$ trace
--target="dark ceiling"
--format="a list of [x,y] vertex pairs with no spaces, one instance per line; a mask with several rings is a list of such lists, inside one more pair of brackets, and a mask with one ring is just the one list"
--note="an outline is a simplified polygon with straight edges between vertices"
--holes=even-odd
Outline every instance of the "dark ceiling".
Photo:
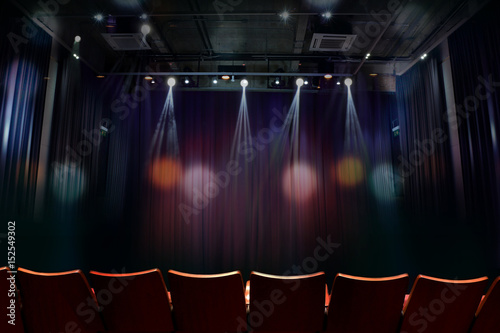
[[[284,73],[331,73],[338,76],[353,75],[359,72],[374,73],[401,74],[480,9],[489,0],[361,0],[357,1],[341,0],[187,0],[112,0],[102,1],[56,0],[12,0],[25,14],[35,18],[35,22],[47,31],[70,51],[76,34],[81,36],[80,51],[82,60],[98,73],[143,72],[151,68],[160,72],[217,72],[220,66],[243,66],[246,72],[274,72],[281,69]],[[104,37],[103,33],[124,34],[140,33],[141,27],[146,21],[152,29],[146,37],[146,42],[150,49],[136,50],[124,50],[119,47],[114,49]],[[356,35],[348,50],[336,51],[310,51],[312,38],[315,33],[342,35]],[[94,16],[99,13],[104,16],[101,22],[96,21]],[[40,3],[58,4],[49,8],[43,8]],[[285,20],[282,14],[286,10],[290,16]],[[140,19],[141,14],[147,14],[147,19]],[[325,17],[326,12],[333,14],[330,18]]]

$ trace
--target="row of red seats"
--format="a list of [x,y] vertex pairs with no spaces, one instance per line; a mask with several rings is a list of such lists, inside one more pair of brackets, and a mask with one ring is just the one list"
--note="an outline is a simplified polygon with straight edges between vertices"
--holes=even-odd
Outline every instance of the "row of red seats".
[[420,275],[416,279],[409,295],[405,295],[410,280],[407,274],[383,278],[366,278],[337,274],[329,294],[324,272],[300,276],[278,276],[252,272],[245,289],[240,271],[213,275],[202,275],[168,271],[169,293],[159,269],[127,274],[109,274],[90,271],[91,288],[84,274],[79,270],[60,273],[40,273],[19,268],[14,282],[6,266],[0,270],[2,308],[8,310],[0,324],[0,332],[55,333],[138,332],[243,332],[249,331],[270,332],[317,332],[424,333],[486,333],[500,332],[500,276],[494,281],[484,297],[483,292],[488,281],[487,277],[470,280],[446,280]]

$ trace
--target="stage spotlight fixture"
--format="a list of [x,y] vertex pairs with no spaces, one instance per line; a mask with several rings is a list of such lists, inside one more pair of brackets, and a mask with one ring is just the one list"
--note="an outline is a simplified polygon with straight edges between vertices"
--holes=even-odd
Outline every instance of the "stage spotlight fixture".
[[371,55],[369,52],[366,56],[366,59],[368,59]]
[[150,81],[152,82],[150,83],[155,84],[155,80],[154,79]]
[[143,35],[145,35],[149,34],[151,32],[151,28],[148,24],[144,24],[143,26],[142,24],[141,31]]
[[296,81],[296,83],[298,87],[302,87],[304,84],[304,80],[302,78],[298,78]]
[[325,73],[324,78],[328,80],[332,79],[333,76],[330,74],[326,74]]
[[308,80],[305,80],[304,83],[304,85],[308,85],[309,84]]
[[240,85],[243,87],[247,87],[249,83],[248,80],[244,79],[242,81],[241,79]]
[[427,57],[427,54],[423,54],[421,57],[422,61],[423,60]]
[[79,57],[77,54],[73,54],[73,55],[78,61]]
[[216,77],[215,77],[212,82],[214,83],[212,84],[218,84],[218,81]]
[[323,12],[322,17],[323,17],[327,19],[330,19],[332,17],[332,13],[329,11],[328,11],[324,13]]
[[222,78],[224,80],[229,80],[230,78],[230,76],[228,75],[223,75]]
[[104,18],[105,17],[101,14],[96,14],[94,17],[95,20],[99,22],[101,22]]
[[280,79],[278,78],[276,78],[275,83],[277,85],[281,84],[280,83]]
[[151,76],[145,76],[145,78],[144,79],[149,81],[153,80],[153,77]]
[[77,35],[77,37],[76,35],[74,39],[76,43],[79,43],[81,41],[81,37]]
[[173,78],[169,78],[167,82],[168,86],[172,87],[175,86],[176,82],[177,81]]
[[184,82],[186,85],[190,83],[190,81],[187,77],[184,81]]
[[344,82],[346,86],[350,87],[351,86],[353,82],[351,78],[346,78]]
[[336,84],[339,85],[341,85],[341,83],[339,79]]

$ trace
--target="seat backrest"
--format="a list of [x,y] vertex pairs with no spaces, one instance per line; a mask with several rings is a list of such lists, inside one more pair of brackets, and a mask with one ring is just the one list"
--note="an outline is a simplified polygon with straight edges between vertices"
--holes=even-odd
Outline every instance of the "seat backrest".
[[95,297],[83,273],[79,270],[57,273],[41,273],[19,268],[17,275],[20,291],[25,328],[27,333],[68,332],[94,333],[105,331],[99,314]]
[[19,303],[18,293],[17,291],[15,274],[10,274],[8,267],[0,267],[0,305],[3,313],[5,313],[0,323],[0,332],[24,333],[24,329],[22,319]]
[[322,330],[324,316],[325,302],[325,286],[326,278],[323,272],[308,275],[294,276],[279,276],[260,273],[256,272],[252,272],[250,276],[250,312],[248,318],[249,329],[257,331],[285,331],[310,332]]
[[408,273],[396,276],[380,278],[369,278],[359,277],[342,274],[337,274],[333,284],[328,311],[326,331],[342,333],[350,332],[395,333],[399,327],[404,300],[409,281]]
[[119,332],[170,332],[174,331],[168,294],[163,277],[159,268],[146,271],[133,273],[117,274],[110,274],[90,271],[90,280],[100,307],[103,320],[107,330]]
[[168,279],[170,286],[175,326],[177,331],[196,332],[246,332],[246,313],[244,289],[241,273],[237,271],[221,274],[205,275],[184,273],[172,270],[168,270]]
[[476,319],[474,323],[472,328],[471,333],[481,333],[500,332],[500,277],[497,277],[492,284],[484,298],[481,302],[479,307],[476,313]]
[[470,280],[452,280],[440,279],[422,275],[419,275],[415,281],[407,303],[404,310],[404,316],[401,331],[403,333],[423,332],[430,333],[467,333],[472,322],[487,283],[488,278],[484,277]]

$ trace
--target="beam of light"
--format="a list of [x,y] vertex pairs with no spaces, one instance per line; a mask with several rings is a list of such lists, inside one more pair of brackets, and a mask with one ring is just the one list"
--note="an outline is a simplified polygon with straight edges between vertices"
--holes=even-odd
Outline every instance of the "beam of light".
[[[167,156],[174,158],[178,158],[179,154],[179,148],[175,118],[172,88],[170,88],[158,123],[156,128],[150,148],[149,157],[149,161],[154,161],[159,159],[161,155],[165,154]],[[164,145],[164,137],[166,133],[166,145]]]
[[[172,188],[179,182],[182,175],[182,169],[178,160],[179,152],[179,148],[174,110],[172,87],[170,87],[160,118],[153,136],[149,154],[149,164],[150,162],[149,173],[150,179],[153,185],[164,190]],[[164,139],[166,133],[166,141]]]
[[352,79],[349,83],[346,78],[346,83],[348,90],[348,99],[346,116],[345,129],[344,148],[344,152],[362,156],[367,158],[367,151],[366,146],[361,129],[355,105],[354,104],[352,96],[351,89]]
[[299,129],[300,107],[300,86],[298,86],[296,93],[292,102],[286,118],[282,127],[279,150],[278,153],[282,154],[282,158],[284,153],[288,151],[290,153],[289,160],[291,162],[293,158],[297,162],[299,159]]
[[252,142],[250,125],[248,113],[248,109],[246,97],[246,89],[247,88],[243,87],[242,97],[239,109],[237,121],[236,128],[231,148],[231,152],[230,159],[235,162],[238,158],[237,154],[240,148],[244,146],[250,147],[252,146]]

